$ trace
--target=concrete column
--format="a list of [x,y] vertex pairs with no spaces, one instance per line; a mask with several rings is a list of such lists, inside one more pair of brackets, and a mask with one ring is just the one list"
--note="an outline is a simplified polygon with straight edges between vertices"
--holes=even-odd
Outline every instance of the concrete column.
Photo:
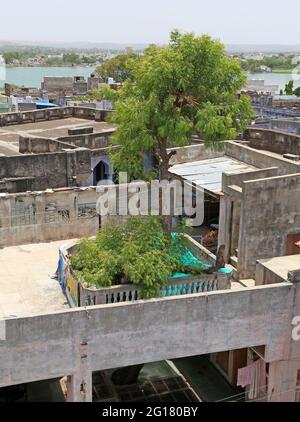
[[232,205],[232,201],[230,197],[226,194],[220,197],[220,209],[219,228],[219,232],[218,247],[225,244],[225,260],[228,264],[230,256],[231,239]]
[[42,193],[41,195],[37,195],[35,198],[36,214],[36,226],[35,241],[37,242],[46,240],[44,238],[44,230],[43,230],[45,223],[45,197]]
[[231,256],[236,256],[236,249],[238,249],[239,239],[240,219],[241,204],[239,200],[235,200],[233,204],[232,215],[232,228],[231,241],[231,245],[230,252]]
[[0,247],[4,247],[11,244],[12,240],[11,235],[12,232],[11,227],[11,201],[9,196],[5,194],[2,195],[2,199],[0,202]]
[[294,402],[296,397],[296,391],[299,362],[289,360],[291,361],[282,361],[274,362],[269,364],[269,375],[267,395],[267,402]]
[[76,371],[72,375],[68,376],[67,387],[67,401],[72,402],[92,402],[92,371],[89,364],[90,359],[89,356],[89,352],[88,341],[77,336],[74,343],[75,351],[76,367]]
[[92,402],[92,371],[88,371],[84,372],[80,371],[75,374],[68,376],[67,385],[67,402]]
[[288,278],[295,288],[294,308],[292,314],[291,324],[287,326],[285,343],[286,349],[284,360],[275,362],[269,364],[268,400],[271,402],[294,402],[296,399],[297,382],[300,377],[300,340],[298,336],[299,326],[297,330],[298,319],[300,315],[300,268],[299,270],[288,272]]

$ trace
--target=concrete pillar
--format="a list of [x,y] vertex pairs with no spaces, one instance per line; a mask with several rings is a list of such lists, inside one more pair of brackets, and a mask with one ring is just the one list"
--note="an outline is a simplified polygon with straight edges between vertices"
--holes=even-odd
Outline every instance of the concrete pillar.
[[226,194],[220,197],[220,209],[219,228],[219,232],[218,247],[225,244],[225,260],[228,264],[230,256],[231,239],[232,221],[232,201],[230,197]]
[[46,240],[44,238],[44,230],[43,230],[45,223],[45,196],[42,194],[35,196],[36,216],[36,220],[35,241],[37,242]]
[[89,364],[90,359],[89,356],[89,352],[88,341],[79,337],[76,337],[74,344],[75,349],[76,369],[72,375],[68,376],[67,385],[67,401],[72,402],[92,402],[92,371]]
[[92,371],[81,372],[83,371],[78,371],[78,372],[68,377],[67,384],[67,402],[92,402]]
[[4,247],[11,244],[12,240],[11,235],[11,200],[9,196],[5,194],[3,194],[0,203],[0,247]]
[[238,249],[239,239],[240,219],[241,204],[239,200],[235,200],[233,204],[232,213],[232,228],[231,241],[231,245],[230,252],[231,256],[237,256],[236,253],[236,249]]
[[[273,402],[293,402],[296,400],[297,392],[297,382],[300,383],[300,344],[298,319],[300,315],[300,277],[299,279],[300,270],[288,272],[288,279],[293,285],[296,291],[295,293],[294,306],[291,323],[287,328],[286,332],[287,336],[285,341],[286,351],[284,360],[271,363],[269,365],[268,396],[268,401]],[[298,384],[298,401],[299,399],[299,390],[300,386]]]
[[269,374],[267,396],[267,402],[295,402],[296,395],[297,381],[299,362],[290,360],[288,361],[282,361],[274,362],[269,364]]

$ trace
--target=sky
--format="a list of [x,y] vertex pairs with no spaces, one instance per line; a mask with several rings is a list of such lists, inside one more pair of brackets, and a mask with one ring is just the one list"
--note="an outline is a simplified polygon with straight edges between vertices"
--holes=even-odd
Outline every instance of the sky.
[[194,32],[200,34],[207,33],[227,44],[300,44],[300,27],[299,23],[300,7],[300,0],[254,0],[248,1],[240,0],[89,0],[13,0],[1,1],[0,14],[0,40],[74,42],[78,41],[91,42],[112,42],[129,44],[134,43],[166,43],[171,30],[175,28],[185,32]]

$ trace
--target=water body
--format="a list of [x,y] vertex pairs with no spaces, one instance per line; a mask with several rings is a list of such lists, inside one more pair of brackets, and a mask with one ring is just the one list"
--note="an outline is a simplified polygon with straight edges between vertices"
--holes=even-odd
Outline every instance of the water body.
[[278,85],[279,87],[278,94],[280,89],[284,90],[285,86],[290,80],[294,80],[294,87],[296,88],[300,86],[300,73],[299,75],[291,74],[287,74],[265,73],[256,73],[254,74],[249,74],[248,78],[251,79],[262,79],[265,81],[265,85]]
[[[45,76],[63,76],[67,77],[82,76],[86,78],[95,71],[95,67],[8,67],[5,69],[1,68],[0,77],[0,86],[3,86],[4,81],[20,86],[33,87],[39,88]],[[300,75],[288,74],[262,73],[256,73],[254,74],[249,74],[249,79],[264,79],[266,85],[278,85],[280,89],[284,89],[285,85],[291,80],[294,80],[294,86],[296,87],[300,86]]]
[[61,76],[66,77],[83,76],[86,78],[90,76],[95,70],[95,67],[8,67],[5,69],[5,75],[1,76],[4,72],[2,71],[0,75],[0,83],[3,87],[4,82],[3,80],[5,77],[5,82],[17,85],[18,86],[22,86],[40,88],[42,80],[46,76]]

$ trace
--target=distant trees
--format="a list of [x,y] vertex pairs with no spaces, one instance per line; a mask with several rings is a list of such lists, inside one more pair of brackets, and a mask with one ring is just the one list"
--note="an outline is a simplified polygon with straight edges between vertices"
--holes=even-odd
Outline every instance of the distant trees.
[[294,81],[292,80],[288,82],[285,86],[285,94],[288,95],[293,95],[294,93]]
[[300,97],[300,87],[299,87],[294,90],[294,94],[298,97]]
[[117,83],[122,83],[129,79],[132,79],[132,62],[136,61],[139,57],[132,49],[128,48],[124,54],[119,54],[113,58],[106,61],[96,69],[97,73],[102,77],[105,82],[111,76]]
[[23,54],[17,51],[7,51],[9,52],[4,52],[2,55],[4,59],[6,64],[11,64],[16,60],[20,60],[25,57],[24,56]]
[[254,73],[263,65],[268,67],[273,70],[284,71],[291,71],[294,67],[293,61],[294,55],[284,56],[276,56],[274,55],[270,57],[262,57],[262,59],[249,59],[241,61],[242,68],[247,71]]
[[69,52],[64,54],[63,55],[63,60],[62,58],[63,63],[68,64],[79,64],[81,63],[81,59],[79,55],[73,52]]

